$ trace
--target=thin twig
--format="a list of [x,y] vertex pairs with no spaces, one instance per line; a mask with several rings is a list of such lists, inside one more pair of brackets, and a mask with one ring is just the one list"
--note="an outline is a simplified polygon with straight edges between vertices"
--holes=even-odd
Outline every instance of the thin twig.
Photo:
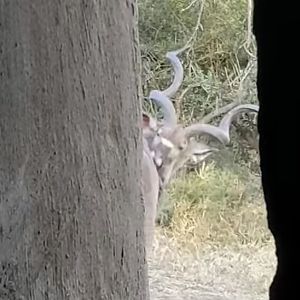
[[247,24],[247,35],[246,44],[246,48],[250,48],[249,47],[251,43],[252,37],[252,19],[253,5],[252,0],[248,0],[248,7]]
[[246,44],[246,42],[243,46],[243,47],[245,51],[252,59],[256,60],[256,56],[252,53],[251,53]]
[[200,5],[199,12],[196,25],[192,34],[188,41],[186,43],[183,49],[187,50],[192,47],[193,44],[196,38],[199,28],[202,30],[203,30],[203,27],[201,23],[201,20],[203,12],[205,0],[202,0]]
[[187,93],[189,91],[193,88],[200,86],[200,84],[190,84],[190,85],[186,87],[177,99],[175,103],[176,107],[177,114],[180,116],[182,111],[182,105],[183,99]]
[[198,0],[193,0],[189,5],[181,10],[181,12],[183,12],[187,10],[193,6]]

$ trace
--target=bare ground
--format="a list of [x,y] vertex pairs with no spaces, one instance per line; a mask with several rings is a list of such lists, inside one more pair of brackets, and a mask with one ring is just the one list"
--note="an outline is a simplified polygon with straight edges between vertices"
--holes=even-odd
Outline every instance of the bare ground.
[[276,260],[273,243],[261,245],[245,245],[235,249],[227,247],[209,247],[192,252],[187,251],[187,249],[181,250],[164,234],[157,232],[153,254],[149,258],[150,295],[152,300],[166,299],[179,300],[249,300],[268,300],[268,288],[272,280],[275,270],[276,264]]

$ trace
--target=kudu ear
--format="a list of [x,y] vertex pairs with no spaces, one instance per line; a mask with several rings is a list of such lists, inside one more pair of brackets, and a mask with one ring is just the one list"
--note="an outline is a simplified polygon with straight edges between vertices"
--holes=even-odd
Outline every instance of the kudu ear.
[[219,151],[219,149],[212,147],[206,144],[201,142],[197,142],[193,140],[190,144],[190,155],[191,159],[195,162],[200,162],[202,161],[212,154]]
[[143,113],[142,112],[143,120],[142,127],[145,128],[149,127],[150,125],[150,118],[147,114]]

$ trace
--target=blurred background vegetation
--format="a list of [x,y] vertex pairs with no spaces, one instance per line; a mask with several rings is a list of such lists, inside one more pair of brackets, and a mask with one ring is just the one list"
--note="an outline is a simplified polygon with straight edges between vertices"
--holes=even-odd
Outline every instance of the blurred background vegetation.
[[[148,96],[151,89],[165,89],[172,80],[172,70],[165,58],[167,52],[181,48],[189,43],[190,47],[180,55],[185,71],[183,84],[173,100],[180,121],[186,125],[201,119],[206,115],[232,102],[247,103],[257,103],[256,84],[256,54],[255,41],[251,31],[251,0],[139,0],[139,31],[142,61],[142,86],[144,96]],[[231,130],[232,142],[228,147],[207,159],[202,165],[192,170],[185,169],[173,182],[160,205],[158,223],[179,242],[198,244],[211,242],[217,245],[224,243],[251,243],[264,242],[269,239],[265,218],[265,210],[260,181],[259,159],[257,149],[257,141],[256,118],[252,115],[242,115],[233,125]],[[211,121],[212,124],[219,121],[218,117]]]

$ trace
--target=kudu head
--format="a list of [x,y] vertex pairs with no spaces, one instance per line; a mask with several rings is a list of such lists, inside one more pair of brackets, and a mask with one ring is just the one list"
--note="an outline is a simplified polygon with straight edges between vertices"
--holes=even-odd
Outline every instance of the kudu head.
[[[226,113],[221,120],[218,126],[210,125],[212,124],[195,123],[185,127],[177,123],[172,125],[166,124],[159,128],[150,146],[153,154],[153,159],[156,164],[162,185],[166,187],[174,173],[186,164],[188,160],[194,157],[197,157],[198,162],[202,161],[210,155],[219,150],[204,143],[196,141],[195,139],[205,135],[219,142],[221,146],[227,146],[230,142],[230,128],[233,120],[240,114],[246,112],[258,113],[258,106],[250,104],[242,104],[235,107]],[[156,96],[163,96],[157,93]]]
[[162,109],[163,116],[163,120],[155,123],[156,129],[150,134],[151,138],[148,138],[150,149],[159,174],[162,187],[165,187],[169,182],[171,178],[180,168],[184,166],[186,162],[192,158],[197,157],[197,161],[199,162],[205,159],[210,155],[219,150],[204,143],[198,142],[193,138],[206,135],[220,142],[221,145],[227,145],[230,141],[230,126],[235,117],[241,113],[246,112],[258,112],[258,105],[244,104],[238,105],[229,111],[227,111],[218,126],[214,126],[209,124],[197,123],[185,127],[177,123],[177,118],[174,106],[170,99],[178,90],[183,80],[183,68],[181,63],[177,56],[182,50],[176,51],[167,53],[167,57],[174,69],[174,79],[171,85],[163,91],[155,90],[151,91],[148,99],[153,102]]

